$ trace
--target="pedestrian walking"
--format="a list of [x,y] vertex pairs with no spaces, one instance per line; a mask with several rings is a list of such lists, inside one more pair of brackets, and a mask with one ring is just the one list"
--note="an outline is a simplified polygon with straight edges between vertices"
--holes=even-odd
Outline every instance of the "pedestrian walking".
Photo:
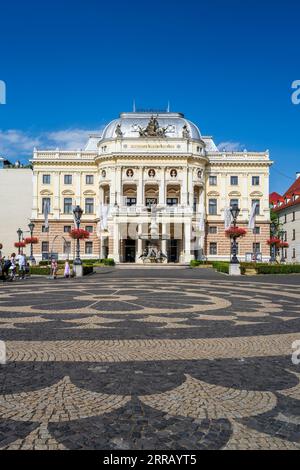
[[66,278],[70,278],[70,265],[68,260],[65,261],[64,273],[64,277]]
[[10,260],[10,265],[8,269],[9,276],[9,280],[11,281],[15,280],[16,274],[16,254],[12,252]]
[[22,251],[18,256],[17,258],[19,266],[19,279],[24,279],[26,274],[26,257]]
[[51,275],[53,279],[56,279],[57,276],[58,264],[56,260],[56,259],[53,258],[51,261]]

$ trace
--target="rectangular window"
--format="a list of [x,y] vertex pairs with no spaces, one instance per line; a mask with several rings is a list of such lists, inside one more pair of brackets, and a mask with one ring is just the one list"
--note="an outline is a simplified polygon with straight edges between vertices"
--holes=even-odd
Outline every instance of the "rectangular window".
[[238,185],[238,176],[231,176],[230,179],[230,183],[233,187],[234,186]]
[[217,227],[215,226],[209,226],[208,229],[208,233],[211,234],[217,234]]
[[64,184],[72,184],[72,175],[64,175]]
[[209,254],[212,255],[217,255],[217,243],[215,242],[210,242],[209,247]]
[[260,253],[260,243],[258,242],[254,243],[253,244],[253,253]]
[[294,228],[293,231],[292,240],[295,240],[296,238],[296,232]]
[[167,205],[170,206],[176,206],[178,203],[178,198],[167,198]]
[[292,253],[292,258],[296,258],[296,252],[295,248],[293,248]]
[[47,198],[42,198],[42,211],[43,215],[45,212],[45,208],[47,205],[48,209],[48,213],[50,212],[51,204],[50,198],[46,197]]
[[71,214],[72,212],[72,198],[64,198],[64,213],[67,214]]
[[252,185],[254,186],[258,186],[260,183],[260,177],[258,176],[252,176]]
[[256,204],[255,215],[259,215],[260,213],[260,200],[258,199],[253,199],[252,202],[252,208],[254,204]]
[[293,212],[292,215],[292,221],[295,221],[296,220],[295,216],[295,212]]
[[284,235],[284,241],[287,242],[287,233],[285,230]]
[[209,178],[209,185],[212,186],[216,186],[217,184],[217,176],[210,175]]
[[235,206],[239,206],[239,200],[237,199],[230,199],[230,207],[233,208]]
[[64,233],[69,233],[71,230],[71,226],[69,225],[65,226],[64,227]]
[[48,174],[44,174],[43,177],[43,184],[50,184],[50,175]]
[[94,184],[94,176],[92,175],[86,175],[86,183],[87,185],[91,185]]
[[94,199],[92,198],[86,198],[85,201],[85,213],[88,214],[93,214],[94,212]]
[[70,255],[71,253],[71,242],[69,241],[64,241],[63,246],[63,253],[67,255]]
[[287,223],[287,216],[285,213],[284,218],[284,223]]
[[49,242],[45,241],[43,241],[42,244],[42,253],[48,253],[49,251]]
[[135,206],[136,204],[136,197],[126,197],[126,206]]
[[44,225],[42,225],[42,233],[48,233],[49,231],[49,227],[47,227]]
[[85,229],[87,232],[92,233],[93,233],[93,226],[86,226]]
[[85,254],[93,254],[93,242],[89,241],[85,242]]
[[255,228],[254,226],[253,233],[256,234],[260,234],[260,228],[261,227],[257,226]]
[[209,215],[217,215],[217,199],[209,199]]

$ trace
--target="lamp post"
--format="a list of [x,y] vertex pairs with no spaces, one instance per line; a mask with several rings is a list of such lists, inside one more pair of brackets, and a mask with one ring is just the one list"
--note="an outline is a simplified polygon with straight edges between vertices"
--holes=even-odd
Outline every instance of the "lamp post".
[[[276,246],[274,242],[272,245],[271,243],[271,256],[270,261],[271,263],[275,263],[276,261]],[[275,223],[273,221],[270,225],[271,239],[275,237],[277,227]]]
[[35,263],[35,259],[33,255],[33,245],[32,241],[34,228],[35,228],[35,224],[32,222],[31,221],[28,225],[28,229],[29,227],[31,241],[30,246],[30,255],[29,259],[31,263],[31,264]]
[[282,228],[278,231],[279,239],[280,237],[282,245],[281,248],[281,258],[280,262],[283,263],[285,263],[284,252],[284,248],[283,244],[284,240],[285,232]]
[[[231,256],[232,254],[230,263],[233,264],[239,264],[239,261],[237,257],[237,245],[236,238],[237,238],[234,234],[232,237]],[[235,228],[236,226],[237,218],[239,214],[240,210],[237,204],[235,204],[231,207],[230,212],[231,213],[233,220],[233,227]]]
[[[80,227],[81,218],[83,213],[83,211],[79,205],[78,205],[74,208],[73,212],[76,225],[76,228],[79,229]],[[77,238],[76,243],[76,257],[73,264],[79,266],[83,265],[82,264],[82,262],[80,258],[80,242],[79,238]]]
[[[23,231],[19,228],[17,231],[18,238],[19,244],[21,241],[21,239],[23,235]],[[20,245],[18,248],[18,254],[20,254]]]

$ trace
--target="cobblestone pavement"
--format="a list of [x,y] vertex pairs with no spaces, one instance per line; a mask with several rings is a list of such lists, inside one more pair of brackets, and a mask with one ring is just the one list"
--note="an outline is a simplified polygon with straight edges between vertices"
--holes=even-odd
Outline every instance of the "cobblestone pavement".
[[206,449],[300,449],[300,366],[292,363],[293,342],[300,339],[300,276],[277,276],[232,278],[205,270],[183,270],[173,271],[112,269],[80,280],[53,280],[38,278],[12,283],[3,283],[0,287],[0,340],[6,341],[7,363],[0,366],[0,449]]

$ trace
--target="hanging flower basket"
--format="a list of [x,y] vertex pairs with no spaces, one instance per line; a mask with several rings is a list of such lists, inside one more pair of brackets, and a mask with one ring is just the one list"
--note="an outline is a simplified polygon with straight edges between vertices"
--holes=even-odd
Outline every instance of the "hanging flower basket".
[[22,241],[23,242],[17,242],[13,245],[17,248],[22,248],[26,247],[26,243]]
[[1,242],[0,245],[0,251],[3,247],[2,243]]
[[72,229],[69,233],[70,237],[74,239],[88,239],[90,235],[91,234],[87,231],[83,229]]
[[247,232],[245,229],[241,228],[236,226],[237,227],[231,227],[225,231],[226,236],[230,237],[231,238],[237,238],[243,236],[245,236]]
[[281,242],[281,240],[280,239],[276,237],[273,237],[267,240],[267,242],[268,245],[276,245],[278,246]]
[[38,242],[38,238],[36,237],[26,237],[28,238],[24,238],[26,239],[24,240],[26,244],[37,244]]
[[289,243],[284,241],[284,242],[279,241],[281,242],[277,245],[281,248],[287,248],[289,247]]

